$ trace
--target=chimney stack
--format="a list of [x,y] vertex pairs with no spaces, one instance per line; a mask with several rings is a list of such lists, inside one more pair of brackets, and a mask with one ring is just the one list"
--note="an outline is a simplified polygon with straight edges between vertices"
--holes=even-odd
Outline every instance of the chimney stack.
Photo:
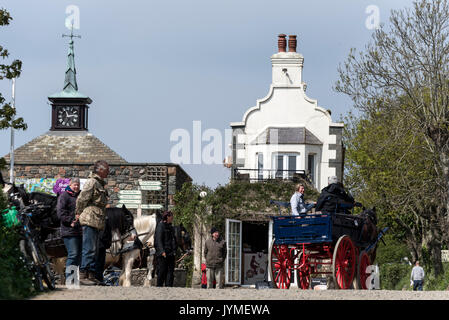
[[289,48],[288,52],[296,52],[297,42],[296,37],[298,36],[294,35],[289,35],[289,39],[288,42]]
[[271,56],[272,70],[272,84],[275,86],[294,86],[303,87],[302,74],[304,58],[297,50],[297,35],[288,35],[288,53],[287,50],[287,34],[278,34],[278,52],[277,52]]
[[278,52],[286,52],[286,35],[284,34],[279,34],[278,39]]

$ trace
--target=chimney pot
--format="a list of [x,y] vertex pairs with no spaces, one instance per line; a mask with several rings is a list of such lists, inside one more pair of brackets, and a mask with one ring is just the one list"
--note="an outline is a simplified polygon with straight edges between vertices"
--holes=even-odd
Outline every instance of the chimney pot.
[[279,34],[278,39],[278,52],[286,52],[286,35],[284,34]]
[[288,52],[296,52],[297,42],[296,35],[289,35],[289,41],[288,39],[289,48]]

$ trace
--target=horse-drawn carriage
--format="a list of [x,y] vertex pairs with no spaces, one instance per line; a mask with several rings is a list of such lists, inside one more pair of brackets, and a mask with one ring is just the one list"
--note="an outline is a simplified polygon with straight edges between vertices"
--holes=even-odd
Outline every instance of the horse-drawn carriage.
[[[374,261],[378,242],[389,228],[387,227],[378,232],[376,224],[375,209],[363,211],[362,215],[353,215],[345,213],[327,213],[305,214],[297,216],[273,216],[273,239],[270,247],[269,268],[274,286],[278,288],[288,289],[296,276],[298,285],[302,289],[309,289],[312,276],[331,276],[336,288],[345,289],[353,288],[360,289],[367,289],[366,281],[370,274],[366,269]],[[279,213],[281,205],[287,207],[289,203],[277,201],[270,202],[279,205]]]

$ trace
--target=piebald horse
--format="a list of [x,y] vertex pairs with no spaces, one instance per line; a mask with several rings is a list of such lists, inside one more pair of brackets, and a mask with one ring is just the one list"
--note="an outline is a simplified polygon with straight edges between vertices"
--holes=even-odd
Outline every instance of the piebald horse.
[[[150,253],[147,258],[147,276],[144,282],[144,286],[149,286],[151,282],[152,277],[154,254],[154,236],[157,223],[156,214],[144,216],[134,219],[134,227],[137,233],[137,236],[144,248],[150,248]],[[131,273],[134,262],[141,252],[141,248],[135,248],[122,254],[123,263],[122,264],[122,272],[119,280],[119,284],[125,287],[131,287]],[[119,237],[117,234],[113,235],[113,239]],[[118,246],[122,245],[117,241]]]
[[[139,256],[141,260],[146,256],[147,270],[147,275],[144,282],[144,286],[150,286],[154,275],[155,264],[154,257],[155,250],[154,247],[154,237],[157,224],[160,223],[160,217],[156,213],[148,216],[142,216],[138,218],[134,219],[134,227],[138,237],[141,246],[135,246],[130,250],[125,250],[122,254],[122,271],[119,280],[119,284],[125,287],[131,287],[131,272],[135,261]],[[177,262],[181,261],[186,256],[191,253],[192,250],[191,246],[192,244],[190,236],[186,229],[182,225],[173,226],[176,243],[184,254]],[[112,240],[111,252],[120,252],[122,246],[121,241],[114,241],[120,239],[120,235],[117,230],[112,232],[113,242]],[[136,241],[128,241],[127,245],[131,245]]]

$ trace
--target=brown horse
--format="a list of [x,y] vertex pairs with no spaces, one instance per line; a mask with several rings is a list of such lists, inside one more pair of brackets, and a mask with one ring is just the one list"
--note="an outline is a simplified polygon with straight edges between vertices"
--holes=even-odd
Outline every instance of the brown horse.
[[[370,244],[375,242],[377,238],[378,234],[377,221],[377,215],[375,207],[371,209],[365,209],[358,217],[362,218],[363,223],[361,229],[360,242]],[[374,247],[369,250],[368,254],[370,258],[371,263],[373,263],[376,257],[377,243]]]

